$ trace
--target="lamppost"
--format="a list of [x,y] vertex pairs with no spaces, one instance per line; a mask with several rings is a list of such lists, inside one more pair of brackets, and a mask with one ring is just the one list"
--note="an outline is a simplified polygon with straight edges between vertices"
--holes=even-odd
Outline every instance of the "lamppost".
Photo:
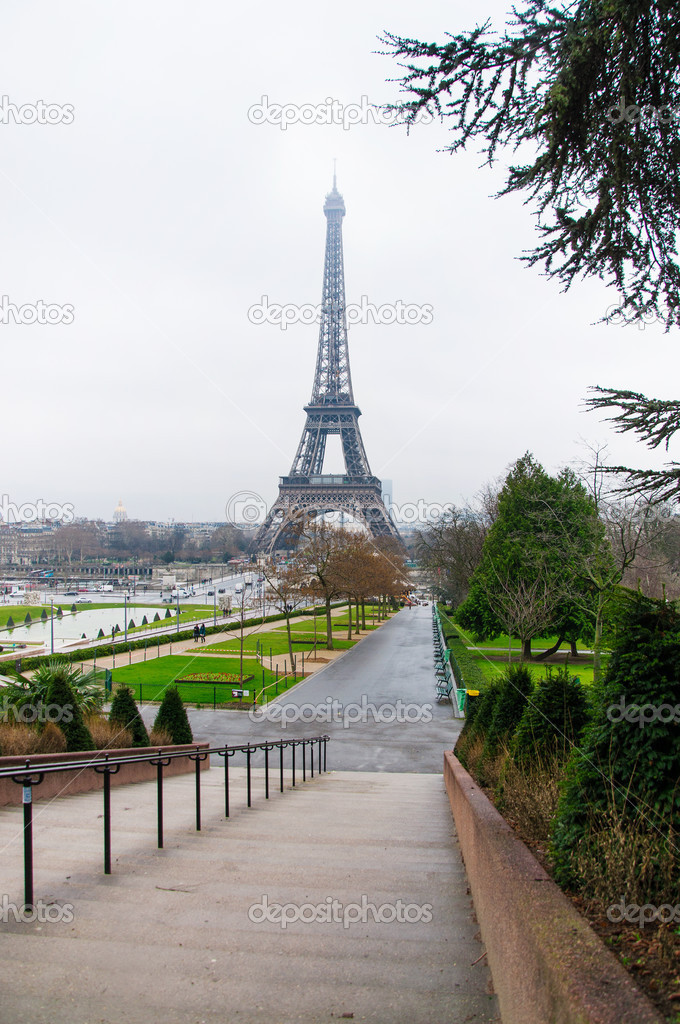
[[125,616],[124,629],[124,635],[125,641],[127,644],[128,636],[128,630],[127,607],[127,592],[124,595],[124,612]]
[[53,656],[54,652],[54,602],[52,597],[51,602],[50,624],[51,644],[51,653]]
[[179,594],[178,590],[176,595],[177,611],[177,629],[176,631],[178,635],[180,631],[180,613]]
[[214,586],[213,591],[214,607],[213,624],[215,627],[217,623],[216,620],[216,589]]

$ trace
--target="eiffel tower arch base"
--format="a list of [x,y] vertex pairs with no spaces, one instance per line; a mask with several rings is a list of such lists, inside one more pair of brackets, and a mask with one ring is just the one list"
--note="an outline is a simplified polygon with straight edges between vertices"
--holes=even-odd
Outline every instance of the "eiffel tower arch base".
[[286,531],[286,526],[302,517],[314,518],[327,513],[338,512],[351,516],[363,524],[373,538],[391,537],[403,548],[403,542],[390,517],[382,497],[380,483],[362,482],[353,483],[345,477],[319,477],[317,481],[293,481],[289,478],[281,478],[278,498],[269,511],[266,519],[259,531],[254,545],[257,549],[268,553],[274,550]]

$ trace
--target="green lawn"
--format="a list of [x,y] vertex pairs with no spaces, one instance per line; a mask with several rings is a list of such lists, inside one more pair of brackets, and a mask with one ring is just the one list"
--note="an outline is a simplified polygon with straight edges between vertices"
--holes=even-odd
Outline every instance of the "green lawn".
[[[113,682],[129,685],[138,701],[150,702],[162,700],[165,690],[177,680],[196,673],[218,675],[226,672],[239,674],[239,658],[196,658],[192,656],[174,655],[113,670]],[[192,705],[230,703],[239,698],[232,698],[232,690],[239,686],[235,683],[220,683],[208,681],[184,683],[178,686],[181,697],[187,703]],[[250,701],[255,687],[258,703],[262,702],[261,694],[263,685],[266,689],[265,696],[267,700],[295,684],[292,678],[276,682],[275,674],[261,667],[253,658],[244,660],[244,676],[254,675],[254,679],[244,684],[245,688],[250,690]]]
[[[244,651],[254,654],[258,646],[266,659],[271,651],[273,655],[288,654],[288,642],[285,624],[283,629],[262,633],[256,632],[244,636]],[[237,635],[208,645],[197,645],[196,653],[200,655],[213,652],[220,652],[237,653],[240,648],[240,640]],[[297,632],[293,640],[300,640],[304,638],[305,643],[293,643],[293,652],[299,654],[313,650],[314,643],[313,632],[305,636]],[[350,641],[334,638],[334,649],[347,649],[355,644],[354,640]],[[317,633],[317,649],[325,648],[325,633]]]
[[[467,647],[468,654],[475,662],[486,678],[490,680],[497,678],[502,674],[507,666],[507,655],[504,659],[502,654],[494,652],[494,657],[489,651],[477,650]],[[593,681],[593,660],[591,655],[582,655],[577,659],[569,659],[568,665],[571,673],[579,678],[583,685],[590,685]],[[554,668],[558,666],[539,662],[528,662],[528,666],[535,677],[544,676],[549,668]],[[603,656],[603,665],[606,665],[606,656]]]

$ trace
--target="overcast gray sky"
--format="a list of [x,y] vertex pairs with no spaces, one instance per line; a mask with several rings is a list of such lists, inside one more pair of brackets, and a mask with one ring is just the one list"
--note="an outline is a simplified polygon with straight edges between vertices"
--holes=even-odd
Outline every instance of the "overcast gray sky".
[[[517,199],[491,199],[503,179],[503,166],[489,172],[475,152],[455,157],[440,152],[449,134],[438,122],[407,131],[369,122],[352,126],[254,123],[251,109],[266,96],[270,104],[377,104],[397,99],[396,62],[375,52],[382,29],[436,42],[488,15],[502,26],[509,0],[415,4],[392,0],[323,5],[307,2],[226,5],[215,1],[5,2],[0,52],[3,122],[0,126],[0,293],[18,308],[39,301],[73,308],[72,323],[46,324],[2,323],[2,492],[15,502],[70,502],[79,516],[110,518],[119,496],[135,519],[221,520],[230,494],[249,489],[270,504],[296,450],[312,385],[318,327],[252,323],[248,311],[262,302],[301,305],[320,301],[325,227],[322,207],[337,156],[338,185],[347,206],[344,228],[347,301],[380,307],[398,302],[433,307],[431,324],[358,324],[350,329],[350,358],[364,441],[374,474],[393,480],[395,502],[462,502],[529,448],[550,471],[579,456],[578,437],[609,443],[613,460],[657,467],[664,453],[651,454],[580,408],[589,383],[625,387],[661,397],[677,397],[677,347],[661,327],[591,326],[617,299],[601,284],[589,281],[566,295],[516,258],[534,242],[533,218]],[[18,124],[9,107],[39,101],[73,109],[71,122]]]

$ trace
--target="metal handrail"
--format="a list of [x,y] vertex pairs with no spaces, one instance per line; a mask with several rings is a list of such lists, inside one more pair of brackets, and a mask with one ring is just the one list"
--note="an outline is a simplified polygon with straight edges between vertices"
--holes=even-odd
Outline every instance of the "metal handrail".
[[252,754],[259,750],[265,752],[265,798],[269,800],[269,751],[279,748],[280,793],[284,791],[284,749],[290,746],[292,758],[292,788],[296,785],[296,747],[302,746],[302,770],[303,782],[307,777],[306,747],[310,746],[310,778],[314,777],[314,745],[318,743],[317,774],[327,771],[327,744],[331,736],[325,734],[309,738],[293,738],[206,748],[199,745],[180,751],[170,751],[161,747],[157,751],[141,754],[113,756],[109,754],[84,760],[72,760],[49,763],[32,763],[28,757],[23,764],[0,768],[0,779],[9,778],[23,788],[24,830],[24,898],[26,907],[33,908],[33,882],[32,789],[43,782],[46,776],[70,770],[92,769],[103,777],[104,874],[111,874],[111,824],[110,785],[111,775],[117,774],[123,765],[148,763],[157,767],[157,847],[163,849],[163,768],[168,766],[173,759],[184,757],[195,762],[195,796],[196,830],[201,832],[201,808],[200,765],[212,754],[224,757],[225,817],[230,817],[229,788],[229,759],[237,753],[246,753],[247,807],[252,807],[252,789],[251,764]]

